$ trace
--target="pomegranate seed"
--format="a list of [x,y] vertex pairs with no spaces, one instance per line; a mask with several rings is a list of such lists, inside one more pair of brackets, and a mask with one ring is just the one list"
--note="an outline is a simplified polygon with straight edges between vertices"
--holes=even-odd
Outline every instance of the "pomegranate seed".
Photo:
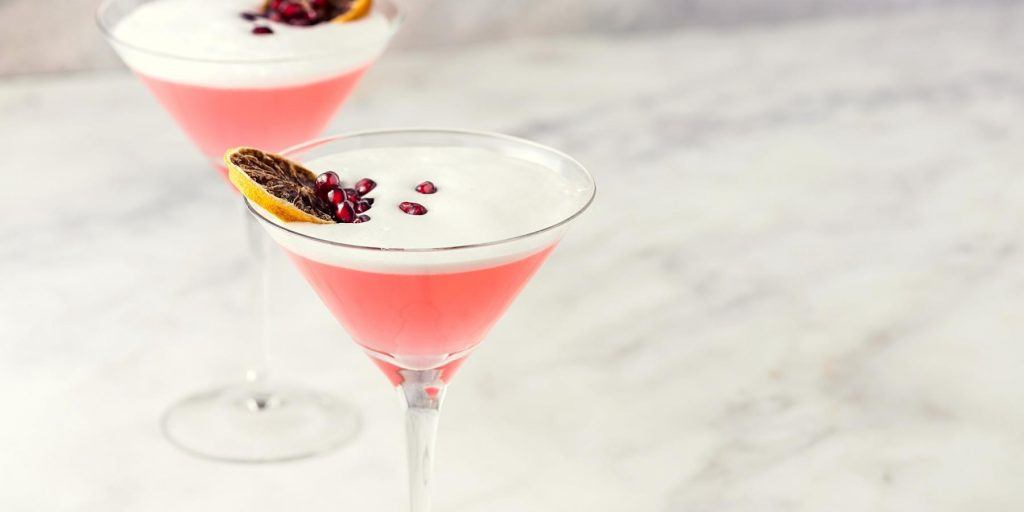
[[359,193],[355,189],[349,188],[345,188],[343,191],[345,195],[345,200],[352,202],[354,204],[358,202],[361,198]]
[[317,176],[315,183],[315,191],[318,196],[325,199],[328,192],[333,189],[340,188],[341,182],[340,177],[332,171],[328,171]]
[[302,26],[313,25],[330,20],[348,11],[351,7],[351,0],[270,0],[261,14],[272,20],[287,23],[291,25]]
[[271,27],[265,26],[254,26],[251,31],[253,34],[260,35],[268,35],[274,33]]
[[354,208],[356,213],[362,213],[370,209],[372,205],[367,201],[363,200],[356,202]]
[[353,222],[354,223],[359,223],[366,222],[370,220],[370,217],[367,215],[358,215]]
[[341,223],[352,223],[355,218],[355,213],[352,204],[346,201],[344,201],[336,206],[335,216],[336,220]]
[[418,203],[410,202],[403,202],[398,206],[403,212],[412,215],[422,215],[427,213],[427,209],[422,205]]
[[333,18],[342,12],[342,7],[326,0],[271,0],[264,11],[264,15],[271,19],[284,22],[292,25],[303,26],[313,25]]
[[355,188],[360,195],[365,195],[374,189],[378,185],[375,181],[368,178],[363,178],[356,183]]
[[374,202],[374,198],[370,197],[365,197],[361,199],[362,202],[366,202],[369,206],[372,206]]
[[341,203],[345,200],[345,195],[342,189],[335,188],[328,191],[324,198],[332,205],[337,205]]
[[434,194],[437,190],[436,186],[430,181],[424,181],[415,187],[416,191],[422,194]]

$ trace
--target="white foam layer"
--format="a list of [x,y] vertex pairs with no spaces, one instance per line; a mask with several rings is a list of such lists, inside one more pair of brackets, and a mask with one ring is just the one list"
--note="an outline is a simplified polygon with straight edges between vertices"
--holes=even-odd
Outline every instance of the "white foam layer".
[[[375,198],[369,222],[353,224],[280,223],[288,229],[315,239],[360,246],[399,249],[425,249],[485,244],[529,234],[556,224],[578,212],[592,196],[592,184],[581,176],[574,179],[542,165],[485,149],[458,147],[402,147],[398,148],[370,148],[343,152],[304,163],[315,172],[336,171],[348,187],[363,176],[375,180],[379,185],[366,196]],[[454,250],[421,252],[364,250],[344,248],[305,238],[270,227],[269,232],[285,248],[307,258],[330,264],[372,271],[406,273],[440,273],[487,267],[515,260],[554,245],[564,232],[561,228],[512,242]],[[397,207],[403,201],[417,202],[428,208],[428,213],[420,216],[407,215]],[[433,194],[421,194],[415,191],[416,184],[431,180],[439,190]]]
[[274,35],[255,35],[251,33],[253,23],[240,18],[241,12],[258,10],[260,0],[153,0],[139,6],[125,16],[112,30],[115,47],[127,65],[138,73],[170,81],[213,87],[265,88],[308,83],[331,78],[369,64],[384,50],[392,31],[388,18],[375,10],[362,19],[347,23],[321,23],[307,28],[259,20],[274,29]]

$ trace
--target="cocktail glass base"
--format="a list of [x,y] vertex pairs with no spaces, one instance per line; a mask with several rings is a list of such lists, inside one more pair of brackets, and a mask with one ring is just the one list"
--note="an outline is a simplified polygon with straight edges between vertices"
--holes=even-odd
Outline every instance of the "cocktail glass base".
[[238,385],[211,390],[186,397],[172,406],[162,418],[162,429],[165,436],[173,445],[194,456],[218,461],[241,463],[267,463],[303,459],[328,452],[347,444],[359,432],[359,416],[349,404],[331,395],[320,392],[290,387],[280,387],[267,391],[248,385]]

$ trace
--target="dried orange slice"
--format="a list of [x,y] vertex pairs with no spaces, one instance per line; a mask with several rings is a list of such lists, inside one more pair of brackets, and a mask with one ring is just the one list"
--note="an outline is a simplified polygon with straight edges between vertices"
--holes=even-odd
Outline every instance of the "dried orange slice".
[[290,222],[333,223],[333,218],[327,213],[328,205],[315,194],[316,174],[298,163],[276,154],[264,152],[253,148],[241,147],[226,151],[224,160],[228,168],[228,178],[246,198],[270,212],[281,220]]
[[336,23],[342,23],[357,20],[363,17],[370,12],[372,0],[354,0],[350,5],[348,10],[344,13],[332,19],[331,22]]

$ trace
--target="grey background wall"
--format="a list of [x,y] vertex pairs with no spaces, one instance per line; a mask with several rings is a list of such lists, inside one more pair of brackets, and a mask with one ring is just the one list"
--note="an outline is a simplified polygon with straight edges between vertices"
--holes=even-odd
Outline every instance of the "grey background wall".
[[[1020,0],[629,0],[406,0],[410,13],[409,21],[396,43],[396,47],[457,44],[497,38],[565,33],[639,31],[692,26],[726,27],[739,24],[770,23],[825,16],[856,15],[917,9],[943,4],[1015,3]],[[0,75],[90,69],[117,66],[117,62],[97,33],[93,21],[93,12],[101,0],[0,0],[0,20],[18,20],[0,31]]]

